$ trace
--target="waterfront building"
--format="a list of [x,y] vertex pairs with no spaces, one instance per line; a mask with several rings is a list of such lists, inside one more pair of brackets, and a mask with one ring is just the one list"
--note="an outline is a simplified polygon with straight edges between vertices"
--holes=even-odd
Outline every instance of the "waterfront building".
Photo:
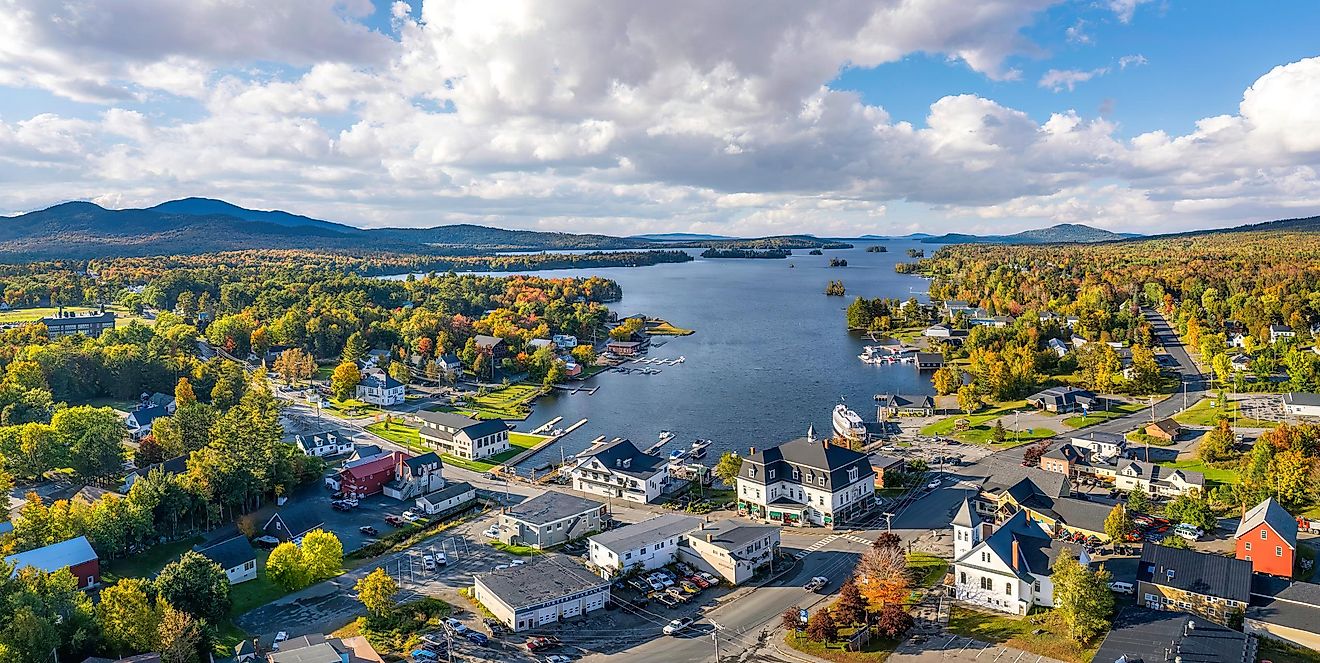
[[482,459],[510,449],[507,424],[501,420],[476,420],[448,412],[419,411],[414,415],[419,422],[419,435],[423,443],[444,453],[459,458],[473,460]]
[[605,445],[585,456],[580,457],[580,461],[570,472],[571,484],[576,490],[590,494],[643,503],[655,501],[663,495],[669,484],[670,479],[667,460],[658,456],[642,453],[630,440],[620,440]]
[[865,454],[832,444],[829,440],[815,440],[809,431],[809,436],[760,451],[752,448],[742,462],[736,483],[738,510],[742,515],[789,525],[813,525],[835,527],[870,514],[874,508],[874,471]]

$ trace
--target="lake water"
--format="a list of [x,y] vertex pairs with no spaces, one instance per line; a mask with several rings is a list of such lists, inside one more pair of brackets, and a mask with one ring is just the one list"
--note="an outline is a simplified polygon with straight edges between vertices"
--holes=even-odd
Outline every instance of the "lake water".
[[[535,272],[548,277],[600,275],[620,283],[624,299],[608,305],[622,316],[643,313],[698,332],[687,337],[653,337],[664,345],[650,349],[649,358],[687,358],[683,364],[660,367],[658,375],[602,373],[584,384],[601,387],[594,395],[557,393],[539,399],[530,418],[517,427],[524,431],[559,416],[561,428],[586,417],[589,423],[522,464],[530,467],[559,457],[559,445],[568,456],[584,449],[598,436],[631,438],[643,449],[655,442],[661,429],[674,432],[677,437],[663,448],[665,453],[703,437],[714,441],[704,462],[711,463],[725,450],[769,447],[804,435],[810,425],[821,435],[831,435],[831,412],[842,396],[865,419],[875,419],[873,395],[884,392],[933,393],[928,373],[920,375],[913,365],[872,366],[862,363],[857,356],[869,341],[845,329],[845,309],[855,296],[927,299],[925,279],[895,273],[894,263],[910,260],[905,251],[912,246],[933,252],[937,246],[897,241],[881,242],[889,252],[866,253],[867,243],[854,241],[856,249],[827,251],[816,257],[797,249],[789,259],[717,259],[635,268],[570,269]],[[848,292],[844,298],[822,294],[830,279],[842,279]],[[835,269],[827,265],[832,256],[847,259],[849,266]]]

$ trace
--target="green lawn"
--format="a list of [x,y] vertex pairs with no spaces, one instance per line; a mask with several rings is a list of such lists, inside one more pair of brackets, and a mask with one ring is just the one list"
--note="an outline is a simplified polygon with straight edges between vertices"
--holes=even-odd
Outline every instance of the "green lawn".
[[[1174,416],[1175,421],[1185,425],[1216,426],[1221,416],[1227,416],[1230,422],[1234,422],[1234,416],[1239,414],[1240,403],[1230,400],[1224,408],[1217,407],[1216,398],[1204,398],[1185,411]],[[1260,420],[1238,417],[1235,422],[1238,427],[1257,428],[1270,428],[1278,426],[1278,422]]]
[[[1012,430],[1014,422],[1013,412],[1021,410],[1032,410],[1026,406],[1025,401],[1014,401],[997,405],[970,415],[957,415],[943,419],[923,427],[919,432],[923,435],[952,437],[963,442],[992,445],[991,438],[995,421],[1001,419],[1007,430],[1007,440],[1000,448],[1008,448],[1055,436],[1055,431],[1044,428],[1025,429],[1017,433]],[[967,429],[955,432],[956,422],[961,419],[966,419],[971,423]]]
[[1320,663],[1320,652],[1286,643],[1270,638],[1259,638],[1258,660],[1269,661],[1276,663]]
[[93,407],[109,407],[126,412],[131,412],[139,402],[137,399],[117,399],[109,397],[95,397],[87,399],[77,399],[69,401],[69,406],[87,405]]
[[341,400],[332,398],[328,399],[329,405],[327,409],[342,417],[364,417],[384,413],[384,410],[374,405],[353,398]]
[[1142,408],[1141,404],[1123,403],[1110,406],[1109,410],[1092,411],[1086,416],[1075,416],[1064,419],[1063,423],[1074,428],[1080,428],[1100,423],[1136,412]]
[[515,384],[503,388],[497,389],[483,395],[468,397],[464,405],[452,407],[448,406],[437,408],[438,410],[458,413],[478,419],[500,419],[523,420],[531,414],[530,403],[545,391],[541,385]]
[[1099,645],[1099,639],[1089,648],[1076,643],[1056,621],[1049,612],[1037,613],[1025,618],[1007,616],[972,610],[961,606],[953,606],[947,630],[953,633],[985,642],[996,643],[1044,656],[1074,663],[1086,663],[1091,661]]
[[1237,483],[1239,479],[1237,470],[1231,469],[1223,469],[1211,466],[1198,459],[1172,462],[1164,462],[1158,464],[1165,467],[1201,472],[1205,475],[1207,481],[1220,484],[1227,483]]
[[[60,311],[59,307],[31,307],[0,311],[0,323],[28,322],[55,315]],[[133,321],[137,321],[148,325],[153,324],[119,305],[110,305],[105,308],[117,314],[116,326],[126,325]],[[98,312],[99,308],[83,306],[66,306],[63,311],[84,314]]]
[[266,574],[266,563],[269,556],[269,551],[263,550],[257,550],[257,576],[252,580],[232,586],[230,593],[232,604],[231,615],[235,617],[275,600],[288,593],[282,588],[270,581]]
[[1154,437],[1144,432],[1144,428],[1128,432],[1125,437],[1131,445],[1143,446],[1148,445],[1158,447],[1165,447],[1172,446],[1175,442],[1159,438]]
[[[887,660],[897,646],[898,642],[874,636],[860,652],[845,651],[843,643],[824,643],[812,641],[803,634],[789,633],[785,635],[785,643],[791,648],[809,655],[838,663],[881,663]],[[856,630],[851,628],[840,629],[841,638]]]
[[[510,449],[490,457],[479,460],[462,459],[448,454],[441,454],[445,463],[479,472],[486,472],[521,453],[544,440],[545,436],[514,432],[510,432],[509,437]],[[399,423],[392,423],[387,430],[383,421],[366,426],[366,430],[384,439],[419,453],[425,453],[433,450],[422,444],[417,428]]]
[[489,544],[495,549],[510,554],[518,556],[530,556],[544,554],[544,551],[525,545],[512,545],[497,541],[493,541]]
[[646,334],[653,335],[684,336],[693,334],[696,331],[690,329],[680,328],[665,320],[659,319],[648,320],[644,330]]
[[941,581],[946,574],[948,569],[948,562],[936,556],[926,553],[908,553],[907,558],[909,569],[915,571],[918,586],[929,588]]
[[142,553],[124,559],[112,560],[105,563],[104,571],[119,577],[140,578],[154,577],[162,568],[170,562],[175,560],[203,539],[199,535],[174,542],[153,546]]

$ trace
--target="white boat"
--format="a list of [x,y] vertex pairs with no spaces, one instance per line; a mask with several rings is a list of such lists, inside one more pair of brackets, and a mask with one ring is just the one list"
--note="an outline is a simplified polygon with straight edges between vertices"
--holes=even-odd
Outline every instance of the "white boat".
[[692,458],[703,458],[707,452],[707,448],[711,445],[711,440],[698,439],[693,442],[689,453]]
[[865,438],[867,434],[865,425],[859,415],[841,402],[834,408],[832,420],[834,432],[836,436],[848,438]]
[[688,452],[682,449],[677,449],[672,451],[669,457],[670,462],[676,462],[681,460],[686,456]]

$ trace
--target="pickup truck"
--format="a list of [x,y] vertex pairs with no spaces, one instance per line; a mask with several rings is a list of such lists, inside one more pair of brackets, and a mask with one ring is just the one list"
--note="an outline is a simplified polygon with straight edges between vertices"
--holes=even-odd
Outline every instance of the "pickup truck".
[[828,577],[816,576],[806,583],[803,588],[808,591],[816,592],[822,589],[828,585],[829,581]]
[[404,520],[396,515],[391,514],[384,517],[384,521],[388,524],[395,527],[399,527],[404,524]]

